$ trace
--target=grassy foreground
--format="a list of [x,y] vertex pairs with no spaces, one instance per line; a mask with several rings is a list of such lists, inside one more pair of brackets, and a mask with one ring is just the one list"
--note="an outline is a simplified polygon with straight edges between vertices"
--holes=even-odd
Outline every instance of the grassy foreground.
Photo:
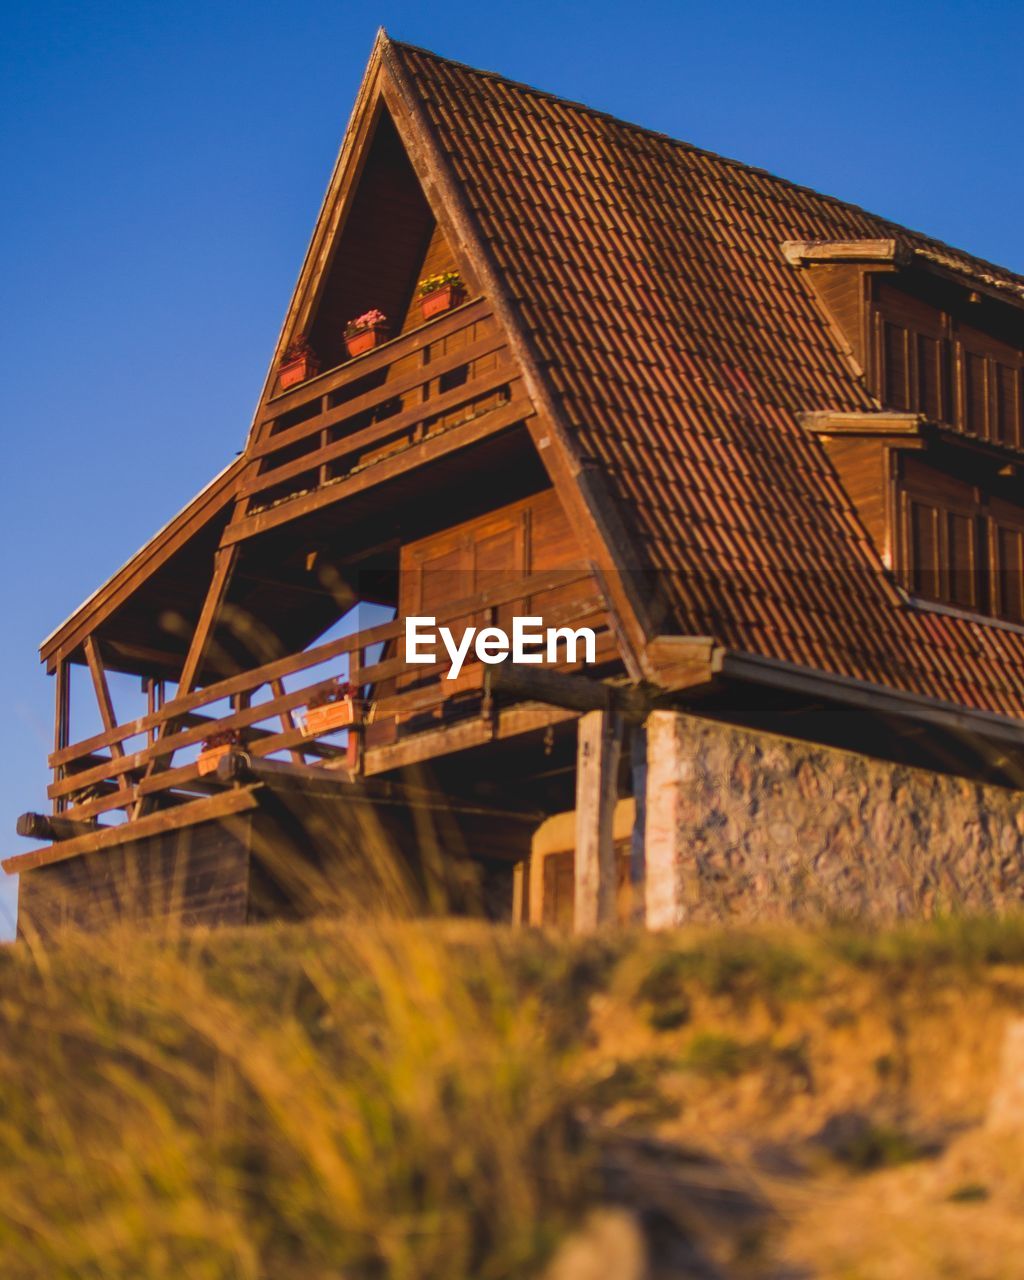
[[492,1280],[548,1274],[562,1280],[625,1280],[645,1274],[643,1261],[615,1262],[614,1247],[563,1251],[590,1212],[599,1201],[622,1204],[655,1275],[903,1278],[1020,1276],[1024,1226],[1024,920],[941,922],[870,935],[851,930],[618,934],[583,941],[455,923],[273,926],[160,940],[125,932],[41,952],[18,946],[0,953],[0,1273],[8,1280],[342,1277],[358,1280]]

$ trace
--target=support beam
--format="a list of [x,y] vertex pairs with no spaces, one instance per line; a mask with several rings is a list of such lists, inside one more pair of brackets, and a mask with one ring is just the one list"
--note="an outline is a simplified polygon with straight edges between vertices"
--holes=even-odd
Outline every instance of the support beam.
[[[235,546],[215,551],[213,574],[179,679],[175,697],[180,698],[191,692],[214,629],[217,616],[226,594],[238,557],[238,550]],[[154,757],[147,766],[143,781],[148,780],[157,770],[170,767],[172,757]],[[147,797],[142,795],[135,802],[130,814],[131,821],[139,820],[147,809]],[[178,726],[172,717],[163,723],[159,734],[161,738],[173,734]]]
[[485,677],[485,691],[523,701],[537,702],[581,712],[614,710],[625,720],[640,722],[646,717],[650,704],[650,694],[633,686],[614,686],[579,675],[505,662],[488,668]]
[[218,613],[226,595],[237,560],[238,553],[236,546],[216,551],[212,577],[198,622],[185,660],[175,696],[181,697],[192,691],[196,677],[208,648]]
[[254,757],[244,750],[231,750],[217,764],[216,777],[218,782],[226,785],[256,782],[270,783],[285,788],[303,790],[311,789],[328,794],[338,794],[344,791],[351,778],[347,771],[340,768],[327,769],[323,766]]
[[[70,669],[68,660],[64,657],[58,661],[55,674],[55,714],[54,747],[55,752],[59,752],[67,748],[70,742]],[[67,798],[63,796],[54,799],[53,808],[55,814],[62,812],[67,807]],[[55,770],[55,781],[61,781],[65,775],[65,769],[59,765]]]
[[617,790],[617,779],[623,732],[623,720],[616,710],[586,712],[579,720],[577,766],[575,860],[575,931],[586,932],[615,921],[617,881],[613,827]]
[[658,668],[657,684],[634,685],[606,683],[581,674],[505,662],[488,668],[485,677],[485,692],[526,701],[535,701],[583,712],[613,708],[628,722],[642,724],[653,707],[674,701],[672,694],[697,695],[712,684],[715,642],[707,637],[662,636],[648,644],[647,656]]
[[[83,646],[95,693],[104,729],[109,733],[117,729],[118,725],[98,644],[94,636],[90,634],[85,638]],[[124,756],[124,747],[120,741],[111,741],[110,750],[112,756],[119,757]]]
[[28,812],[19,816],[16,823],[17,834],[29,838],[56,841],[73,838],[90,833],[99,829],[97,822],[82,821],[66,818],[59,815],[48,815],[32,812]]

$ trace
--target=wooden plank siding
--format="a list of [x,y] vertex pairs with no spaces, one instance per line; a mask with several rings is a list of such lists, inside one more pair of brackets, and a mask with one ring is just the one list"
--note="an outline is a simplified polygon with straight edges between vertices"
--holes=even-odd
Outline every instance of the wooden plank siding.
[[250,863],[248,829],[250,818],[246,814],[230,826],[216,822],[148,838],[142,837],[92,854],[75,856],[32,870],[22,876],[19,893],[19,937],[50,937],[68,926],[98,930],[120,923],[158,923],[189,926],[239,925],[248,919]]
[[825,447],[861,520],[886,563],[892,565],[891,500],[890,492],[892,477],[891,452],[885,440],[874,439],[833,437],[826,440]]

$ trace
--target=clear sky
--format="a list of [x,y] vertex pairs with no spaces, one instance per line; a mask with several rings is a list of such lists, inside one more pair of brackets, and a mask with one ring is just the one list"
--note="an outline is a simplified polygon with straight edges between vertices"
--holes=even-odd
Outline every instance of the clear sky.
[[[240,449],[376,28],[383,24],[393,36],[584,102],[829,192],[1023,272],[1024,167],[1020,165],[1022,6],[1012,3],[790,4],[521,0],[517,5],[414,0],[205,3],[39,3],[5,5],[0,53],[3,194],[0,217],[7,256],[0,281],[3,364],[3,629],[0,635],[0,689],[5,727],[0,775],[0,853],[29,848],[13,831],[18,812],[45,808],[46,758],[52,735],[52,684],[37,662],[36,645]],[[78,679],[76,738],[96,728],[82,679]],[[11,882],[0,887],[0,937],[13,927]],[[117,684],[122,715],[133,714],[133,687]]]

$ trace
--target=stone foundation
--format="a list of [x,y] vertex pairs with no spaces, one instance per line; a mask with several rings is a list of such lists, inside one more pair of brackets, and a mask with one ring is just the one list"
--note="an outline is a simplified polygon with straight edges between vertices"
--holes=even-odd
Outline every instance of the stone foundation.
[[648,718],[645,854],[647,924],[662,928],[690,921],[841,917],[882,920],[963,910],[999,912],[1024,906],[1024,794],[671,712],[657,711]]

